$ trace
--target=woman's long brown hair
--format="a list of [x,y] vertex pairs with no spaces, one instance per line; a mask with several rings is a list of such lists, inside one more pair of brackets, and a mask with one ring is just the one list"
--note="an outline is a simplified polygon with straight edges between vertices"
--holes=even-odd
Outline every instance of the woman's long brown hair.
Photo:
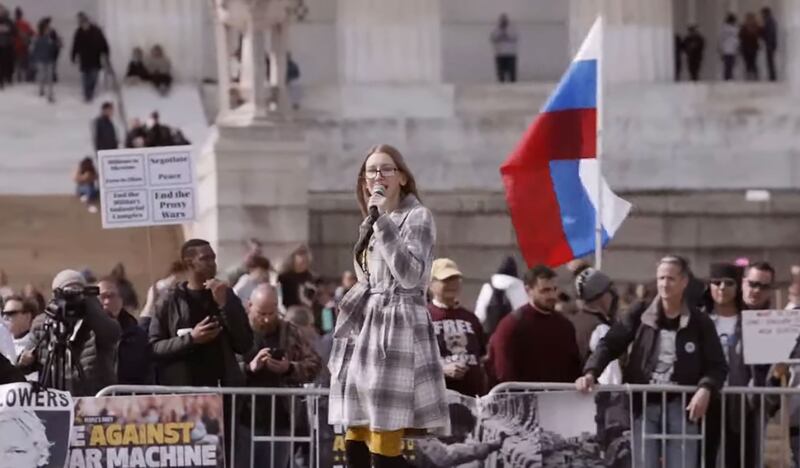
[[356,197],[363,216],[367,216],[368,212],[367,201],[370,196],[367,188],[365,172],[367,159],[375,153],[384,153],[390,156],[396,166],[406,177],[407,183],[401,187],[402,198],[409,194],[413,194],[420,200],[415,179],[399,150],[392,146],[387,144],[381,144],[371,147],[365,157],[359,170],[356,188]]

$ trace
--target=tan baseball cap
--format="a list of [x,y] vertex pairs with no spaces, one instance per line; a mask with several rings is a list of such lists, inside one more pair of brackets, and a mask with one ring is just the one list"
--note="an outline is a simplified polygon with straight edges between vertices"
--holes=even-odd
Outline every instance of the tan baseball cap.
[[446,258],[435,259],[432,265],[431,277],[435,280],[442,281],[455,276],[462,277],[463,275],[458,268],[457,264],[453,260]]

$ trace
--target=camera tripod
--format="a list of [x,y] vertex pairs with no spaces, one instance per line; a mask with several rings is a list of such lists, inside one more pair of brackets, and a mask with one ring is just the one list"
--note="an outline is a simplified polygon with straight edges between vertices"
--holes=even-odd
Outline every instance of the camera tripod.
[[78,362],[73,360],[70,337],[73,333],[75,326],[60,320],[49,320],[46,326],[49,336],[46,361],[37,381],[41,388],[50,388],[67,391],[72,391],[73,369],[76,373],[80,382],[85,381],[83,370]]

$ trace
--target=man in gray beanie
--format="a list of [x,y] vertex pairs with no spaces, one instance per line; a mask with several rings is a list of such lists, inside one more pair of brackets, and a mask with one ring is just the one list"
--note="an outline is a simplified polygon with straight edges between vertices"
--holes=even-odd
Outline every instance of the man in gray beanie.
[[[119,323],[107,315],[96,297],[91,295],[83,295],[78,304],[79,316],[75,321],[69,320],[71,328],[69,346],[73,361],[80,369],[68,369],[67,388],[61,389],[69,391],[74,396],[93,396],[102,388],[116,383],[117,349],[121,334]],[[47,330],[46,324],[55,320],[47,313],[35,317],[32,326],[33,348],[23,352],[18,363],[25,374],[36,371],[43,372],[47,363],[48,351],[51,335]],[[52,290],[73,291],[83,290],[87,285],[86,280],[80,272],[72,270],[64,270],[57,274],[52,283]],[[57,382],[43,382],[46,386],[57,388]]]
[[576,338],[582,362],[585,362],[588,357],[590,349],[589,345],[592,334],[597,326],[602,324],[609,325],[616,311],[618,298],[611,279],[602,272],[590,267],[580,271],[575,280],[575,289],[580,300],[579,309],[572,319],[576,330]]

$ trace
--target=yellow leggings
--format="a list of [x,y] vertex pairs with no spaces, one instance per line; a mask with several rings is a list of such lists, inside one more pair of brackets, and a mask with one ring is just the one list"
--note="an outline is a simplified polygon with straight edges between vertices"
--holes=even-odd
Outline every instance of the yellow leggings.
[[404,433],[403,429],[392,431],[372,431],[366,427],[353,427],[347,429],[345,440],[365,442],[370,452],[388,457],[394,457],[402,455],[403,439]]

